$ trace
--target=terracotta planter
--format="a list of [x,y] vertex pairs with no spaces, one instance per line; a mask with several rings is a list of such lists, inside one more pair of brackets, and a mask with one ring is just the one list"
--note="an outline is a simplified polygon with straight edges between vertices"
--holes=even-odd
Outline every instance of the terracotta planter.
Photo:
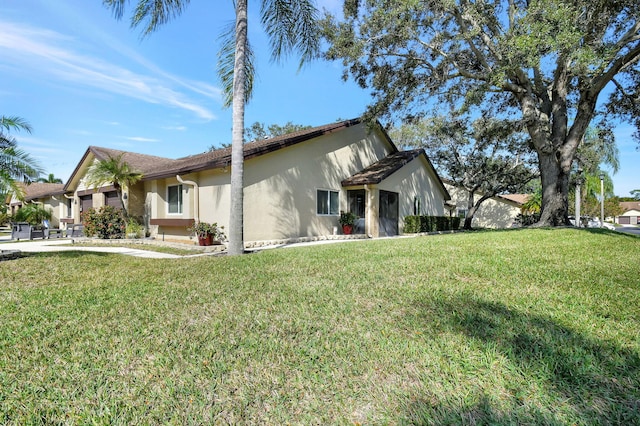
[[198,244],[201,246],[208,246],[212,245],[212,236],[213,235],[209,234],[205,237],[198,236]]
[[343,234],[348,235],[352,234],[353,230],[353,225],[342,225],[343,233]]

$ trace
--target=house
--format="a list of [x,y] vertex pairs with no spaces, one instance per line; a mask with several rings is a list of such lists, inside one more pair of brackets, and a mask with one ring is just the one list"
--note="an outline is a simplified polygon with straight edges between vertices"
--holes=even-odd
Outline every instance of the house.
[[640,201],[632,201],[628,202],[620,202],[620,206],[621,206],[624,212],[622,215],[616,217],[616,223],[621,224],[635,225],[640,224],[639,217],[640,219]]
[[30,203],[35,204],[39,204],[52,215],[50,222],[52,227],[56,228],[60,227],[65,228],[66,223],[73,223],[73,219],[71,213],[71,206],[72,200],[66,197],[63,184],[47,183],[35,182],[27,185],[21,184],[24,191],[24,199],[20,200],[13,194],[8,201],[8,211],[11,216],[15,215],[17,211],[25,205]]
[[[527,194],[502,194],[490,198],[484,201],[474,215],[472,222],[473,227],[482,228],[507,228],[512,227],[517,217],[522,211],[522,207],[529,197]],[[461,223],[463,223],[467,213],[469,192],[465,189],[454,185],[452,181],[445,179],[443,183],[450,194],[455,205],[455,214],[462,218]],[[476,192],[474,195],[474,203],[483,196],[481,193]]]
[[[399,151],[380,125],[368,126],[359,120],[348,120],[244,144],[244,241],[268,241],[333,235],[339,232],[338,218],[341,211],[351,211],[360,218],[358,232],[374,237],[400,234],[402,230],[405,216],[413,214],[418,199],[424,215],[445,216],[445,202],[451,198],[423,150]],[[90,146],[64,186],[64,193],[72,199],[71,212],[74,222],[78,223],[82,212],[92,207],[119,205],[120,201],[113,187],[91,188],[86,183],[86,172],[94,161],[122,155],[122,159],[145,177],[127,190],[123,197],[130,215],[138,217],[144,222],[151,236],[168,239],[189,239],[187,227],[195,221],[214,222],[227,228],[230,214],[230,176],[231,148],[225,148],[177,159],[172,159]]]

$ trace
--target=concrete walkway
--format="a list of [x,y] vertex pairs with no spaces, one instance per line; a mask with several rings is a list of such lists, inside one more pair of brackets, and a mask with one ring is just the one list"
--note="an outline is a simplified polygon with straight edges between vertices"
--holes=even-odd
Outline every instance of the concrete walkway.
[[[147,258],[168,259],[186,257],[178,255],[153,251],[119,247],[99,246],[90,247],[74,245],[72,239],[55,239],[47,240],[40,239],[36,240],[0,243],[0,250],[5,251],[9,251],[16,250],[25,253],[48,252],[73,251],[82,251],[120,254],[138,257]],[[8,238],[2,237],[0,241],[8,241]]]

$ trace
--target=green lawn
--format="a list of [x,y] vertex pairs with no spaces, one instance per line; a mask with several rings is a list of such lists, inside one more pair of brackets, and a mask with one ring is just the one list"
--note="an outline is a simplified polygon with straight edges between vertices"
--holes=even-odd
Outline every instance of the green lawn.
[[467,233],[394,240],[378,240],[266,251],[240,257],[212,257],[160,260],[81,252],[36,255],[0,263],[0,424],[324,424],[578,424],[640,424],[640,238],[608,231],[560,229]]

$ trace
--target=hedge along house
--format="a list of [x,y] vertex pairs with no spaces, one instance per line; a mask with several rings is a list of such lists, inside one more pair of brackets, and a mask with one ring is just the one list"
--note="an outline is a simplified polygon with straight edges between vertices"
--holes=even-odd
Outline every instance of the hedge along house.
[[24,199],[20,200],[14,195],[9,196],[8,204],[8,212],[13,217],[18,211],[18,210],[28,204],[38,204],[47,211],[51,213],[51,227],[57,228],[60,227],[65,228],[67,223],[73,223],[72,213],[70,209],[71,201],[65,197],[64,184],[34,182],[30,184],[21,184],[24,191]]
[[[341,211],[351,211],[359,217],[357,232],[375,237],[402,233],[404,216],[414,214],[417,199],[422,214],[440,216],[445,214],[445,202],[451,198],[423,150],[399,151],[379,124],[370,128],[358,120],[349,120],[244,144],[244,238],[246,242],[267,241],[326,236],[339,232],[338,218]],[[226,228],[229,222],[230,206],[230,176],[231,148],[225,148],[174,160],[90,146],[64,189],[74,194],[74,218],[78,222],[81,211],[110,203],[113,198],[113,187],[93,189],[86,186],[84,176],[93,161],[119,155],[135,169],[144,175],[142,181],[129,189],[125,200],[131,216],[142,216],[151,236],[168,239],[189,239],[187,227],[195,221],[214,222]]]

